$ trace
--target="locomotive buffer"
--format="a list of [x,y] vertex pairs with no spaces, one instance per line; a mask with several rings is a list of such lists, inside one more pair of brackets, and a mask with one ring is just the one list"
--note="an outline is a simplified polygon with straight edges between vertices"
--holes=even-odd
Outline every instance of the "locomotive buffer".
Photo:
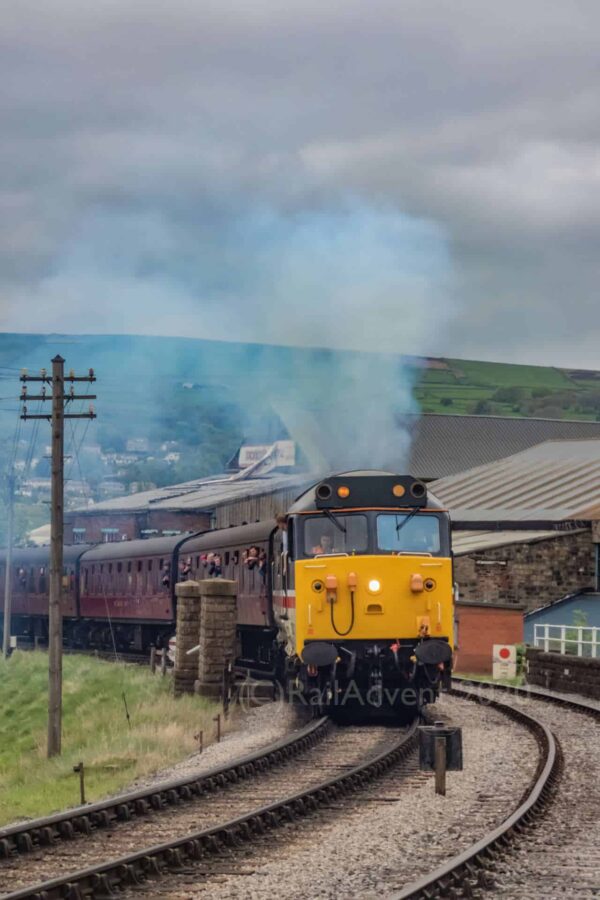
[[[63,565],[64,461],[64,419],[95,419],[96,415],[91,404],[88,412],[73,413],[65,412],[65,405],[78,400],[96,400],[96,395],[76,394],[74,385],[79,382],[92,383],[96,381],[93,369],[89,369],[88,376],[76,377],[72,370],[65,379],[64,372],[64,359],[58,354],[52,360],[52,373],[50,377],[43,368],[39,376],[30,376],[25,369],[19,377],[23,384],[20,400],[23,404],[21,419],[45,419],[51,423],[52,437],[51,476],[51,545],[49,579],[49,623],[48,627],[49,663],[48,726],[47,757],[52,757],[61,753],[62,685],[62,612],[61,608]],[[27,411],[27,401],[52,401],[51,412],[32,414]],[[26,382],[38,382],[42,384],[41,394],[28,395]],[[70,383],[70,391],[65,394],[65,381]],[[51,392],[47,392],[46,385],[51,386]]]

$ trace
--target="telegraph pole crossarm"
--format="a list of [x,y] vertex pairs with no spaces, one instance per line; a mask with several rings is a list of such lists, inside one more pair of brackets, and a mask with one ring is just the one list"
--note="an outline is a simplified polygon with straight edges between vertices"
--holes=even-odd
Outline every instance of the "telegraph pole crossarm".
[[[83,382],[92,383],[96,381],[93,369],[89,369],[88,375],[76,377],[72,369],[66,377],[64,371],[64,359],[58,354],[52,361],[52,373],[50,377],[44,368],[38,376],[31,376],[24,370],[19,379],[24,383],[20,398],[23,404],[21,419],[46,419],[52,423],[52,442],[51,533],[51,553],[49,577],[49,599],[48,632],[49,658],[48,739],[47,756],[51,757],[61,753],[62,715],[62,605],[63,569],[64,487],[64,419],[94,419],[96,415],[91,404],[88,413],[65,413],[65,404],[70,401],[96,399],[96,395],[76,395],[72,387],[70,393],[65,393],[65,382]],[[28,413],[26,403],[31,400],[44,401],[52,400],[52,414]],[[26,383],[30,381],[51,385],[52,391],[48,394],[44,386],[41,394],[28,396]]]

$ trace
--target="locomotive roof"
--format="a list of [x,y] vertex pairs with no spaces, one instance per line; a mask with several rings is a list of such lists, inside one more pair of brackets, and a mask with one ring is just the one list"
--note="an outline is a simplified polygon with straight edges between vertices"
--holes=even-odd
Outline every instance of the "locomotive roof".
[[[317,488],[324,483],[330,482],[335,485],[339,479],[348,479],[349,485],[355,479],[373,480],[369,486],[361,485],[361,502],[356,503],[352,502],[351,496],[343,503],[337,501],[331,504],[325,504],[334,509],[368,507],[412,508],[416,506],[425,508],[422,502],[411,500],[409,491],[399,499],[393,498],[393,503],[387,499],[392,497],[391,492],[390,481],[396,480],[400,483],[407,486],[411,483],[423,484],[419,480],[409,475],[400,475],[393,472],[381,470],[356,470],[331,475],[327,478],[322,479],[300,495],[296,499],[288,511],[291,514],[312,511],[317,511],[325,505],[318,499]],[[442,505],[432,493],[425,487],[426,509],[443,509]],[[370,495],[373,499],[368,504],[364,502],[364,494]]]

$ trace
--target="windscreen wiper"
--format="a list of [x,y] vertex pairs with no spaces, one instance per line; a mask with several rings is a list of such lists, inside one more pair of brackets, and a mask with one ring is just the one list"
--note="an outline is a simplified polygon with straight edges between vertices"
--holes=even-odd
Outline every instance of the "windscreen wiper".
[[333,522],[335,526],[345,534],[347,533],[346,527],[333,516],[331,512],[327,509],[322,509],[323,513],[325,514],[327,518]]
[[396,531],[397,537],[400,532],[406,525],[410,521],[412,517],[414,517],[419,510],[418,506],[412,510],[404,519],[402,522],[398,522],[398,518],[396,515]]

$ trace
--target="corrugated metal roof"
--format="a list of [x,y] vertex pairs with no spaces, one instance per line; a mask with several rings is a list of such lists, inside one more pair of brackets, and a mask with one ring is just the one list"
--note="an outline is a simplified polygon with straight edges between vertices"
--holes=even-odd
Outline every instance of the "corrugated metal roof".
[[223,503],[293,487],[298,487],[298,492],[314,480],[305,474],[300,475],[296,474],[234,480],[225,476],[186,483],[133,494],[98,503],[93,506],[78,510],[78,515],[87,514],[94,515],[100,512],[132,512],[150,510],[170,510],[187,511],[210,510]]
[[[564,536],[564,532],[555,530],[531,530],[469,531],[457,530],[453,532],[452,543],[453,552],[457,556],[464,555],[479,551],[483,551],[517,543],[532,543],[543,540],[554,539]],[[568,533],[578,533],[582,529],[577,529]]]
[[454,523],[513,522],[556,522],[566,520],[590,521],[600,519],[600,440],[581,440],[577,441],[550,441],[496,462],[436,481],[432,487],[438,497],[449,508]]
[[[409,472],[413,476],[430,480],[465,472],[469,468],[495,461],[553,438],[584,439],[594,438],[600,441],[600,422],[590,422],[504,417],[426,414],[405,416],[402,422],[413,438],[408,463],[399,458],[396,470]],[[193,511],[214,508],[227,502],[293,487],[308,487],[317,479],[307,474],[273,474],[256,477],[239,478],[223,475],[124,496],[98,503],[91,507],[77,510],[78,514],[102,512],[131,512],[153,509]],[[312,455],[323,459],[326,447],[326,433],[321,429],[311,429],[310,436]],[[302,432],[293,436],[302,446]],[[316,449],[312,446],[317,440],[324,445]],[[332,464],[329,468],[334,472],[339,468]]]

